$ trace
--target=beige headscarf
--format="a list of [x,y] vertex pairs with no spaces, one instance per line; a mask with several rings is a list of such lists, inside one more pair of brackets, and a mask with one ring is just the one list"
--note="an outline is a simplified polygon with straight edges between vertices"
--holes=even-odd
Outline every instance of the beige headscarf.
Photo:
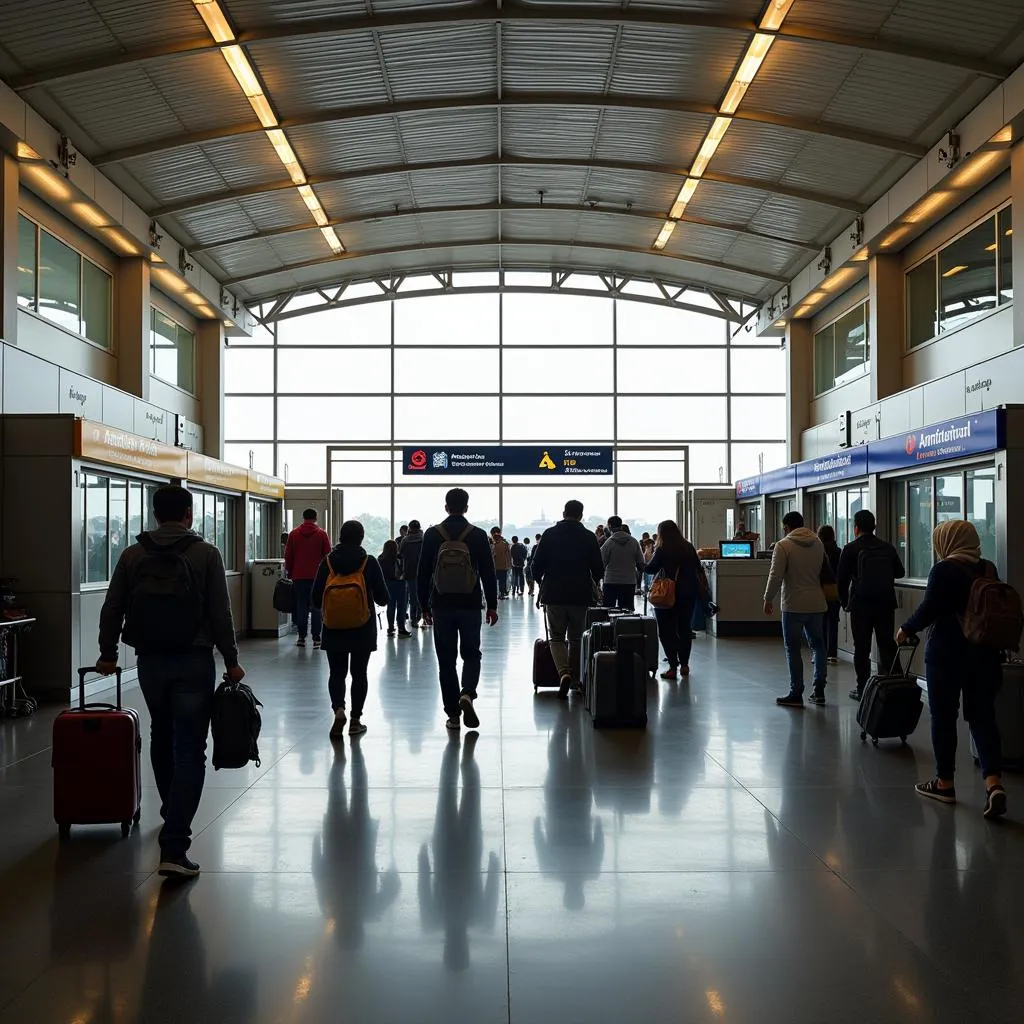
[[962,520],[951,520],[936,525],[933,534],[933,544],[936,554],[940,560],[951,559],[975,565],[981,559],[980,539],[976,529],[972,523]]

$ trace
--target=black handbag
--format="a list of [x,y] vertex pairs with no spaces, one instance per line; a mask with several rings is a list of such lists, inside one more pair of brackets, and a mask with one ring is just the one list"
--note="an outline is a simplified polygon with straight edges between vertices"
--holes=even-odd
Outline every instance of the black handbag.
[[296,605],[293,580],[285,578],[280,578],[275,585],[273,596],[273,607],[279,612],[286,614],[294,614]]

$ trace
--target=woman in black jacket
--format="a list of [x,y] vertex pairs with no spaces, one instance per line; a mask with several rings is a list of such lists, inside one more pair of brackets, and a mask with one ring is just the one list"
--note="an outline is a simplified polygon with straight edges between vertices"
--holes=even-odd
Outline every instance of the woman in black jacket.
[[[838,631],[840,612],[840,602],[830,600],[823,621],[823,632],[826,640],[828,660],[828,664],[838,664]],[[837,544],[835,532],[831,525],[823,525],[816,531],[825,549],[826,558],[832,570],[833,579],[837,579],[841,550]]]
[[346,575],[361,573],[367,596],[368,617],[363,624],[349,628],[329,628],[325,621],[322,636],[322,647],[327,654],[330,668],[329,691],[335,716],[330,732],[331,739],[336,739],[342,735],[346,721],[345,706],[346,678],[350,669],[352,677],[352,698],[350,735],[359,735],[367,731],[361,720],[363,708],[368,691],[368,665],[370,656],[377,648],[377,617],[373,605],[387,606],[389,593],[380,564],[363,550],[364,527],[357,521],[346,521],[341,528],[338,545],[323,559],[314,580],[311,599],[314,606],[323,608],[325,587],[331,574]]
[[995,697],[1000,685],[1002,652],[967,642],[959,620],[966,610],[972,585],[984,572],[995,578],[995,566],[981,559],[979,537],[973,524],[960,519],[938,524],[933,533],[933,544],[938,560],[931,570],[923,601],[896,634],[900,643],[930,626],[925,658],[933,749],[936,760],[936,777],[915,787],[919,795],[951,805],[956,801],[954,782],[957,747],[957,722],[962,691],[965,716],[974,740],[986,786],[985,818],[996,818],[1006,813],[1007,797],[1001,782],[1001,742],[995,714]]
[[388,540],[384,544],[378,561],[388,589],[389,597],[387,604],[388,637],[395,637],[396,617],[399,638],[409,638],[412,634],[406,628],[408,603],[407,584],[403,577],[398,544],[393,540]]
[[677,524],[669,519],[659,524],[654,553],[646,567],[647,573],[655,577],[660,573],[666,578],[675,582],[675,605],[671,608],[655,608],[661,642],[670,666],[660,677],[666,680],[676,680],[680,671],[683,676],[689,675],[689,661],[693,637],[691,626],[696,601],[707,593],[707,579],[694,547],[683,535]]

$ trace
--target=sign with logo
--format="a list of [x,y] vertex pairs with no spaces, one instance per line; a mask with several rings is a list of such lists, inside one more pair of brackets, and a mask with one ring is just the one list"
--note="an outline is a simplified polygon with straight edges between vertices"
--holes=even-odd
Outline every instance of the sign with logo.
[[868,475],[868,450],[864,445],[835,454],[802,462],[796,465],[796,482],[798,487],[805,488]]
[[560,475],[610,475],[614,469],[612,448],[581,446],[571,447],[502,446],[460,447],[427,446],[404,448],[403,453],[403,476],[438,475],[500,475],[515,476]]
[[285,484],[283,480],[250,469],[246,472],[248,480],[246,489],[250,494],[277,499],[282,499],[285,495]]
[[966,417],[959,417],[921,428],[913,432],[871,443],[868,447],[868,464],[870,472],[879,473],[968,457],[993,452],[1004,446],[1004,418],[1002,410],[993,410]]
[[93,461],[124,467],[174,479],[187,479],[187,457],[184,451],[160,442],[89,420],[76,420],[75,425],[75,456]]
[[242,492],[248,490],[248,479],[249,471],[195,452],[187,452],[187,478],[189,482],[202,483],[235,491]]
[[850,446],[860,445],[880,439],[879,407],[875,405],[870,407],[851,413],[851,419],[849,439]]
[[738,501],[746,500],[759,497],[761,493],[760,486],[761,479],[760,476],[756,476],[738,481],[736,485],[736,497]]

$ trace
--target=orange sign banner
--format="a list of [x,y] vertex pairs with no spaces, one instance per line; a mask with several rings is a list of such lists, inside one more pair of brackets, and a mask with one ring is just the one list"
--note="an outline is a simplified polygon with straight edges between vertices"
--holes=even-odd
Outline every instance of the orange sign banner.
[[249,470],[194,452],[187,452],[187,478],[189,482],[202,483],[244,493],[248,488]]
[[249,469],[248,474],[248,490],[250,494],[279,499],[283,499],[285,495],[285,484],[283,480]]
[[173,479],[185,479],[187,474],[187,458],[184,450],[119,429],[89,420],[75,420],[75,453],[78,457],[98,462],[136,470]]

